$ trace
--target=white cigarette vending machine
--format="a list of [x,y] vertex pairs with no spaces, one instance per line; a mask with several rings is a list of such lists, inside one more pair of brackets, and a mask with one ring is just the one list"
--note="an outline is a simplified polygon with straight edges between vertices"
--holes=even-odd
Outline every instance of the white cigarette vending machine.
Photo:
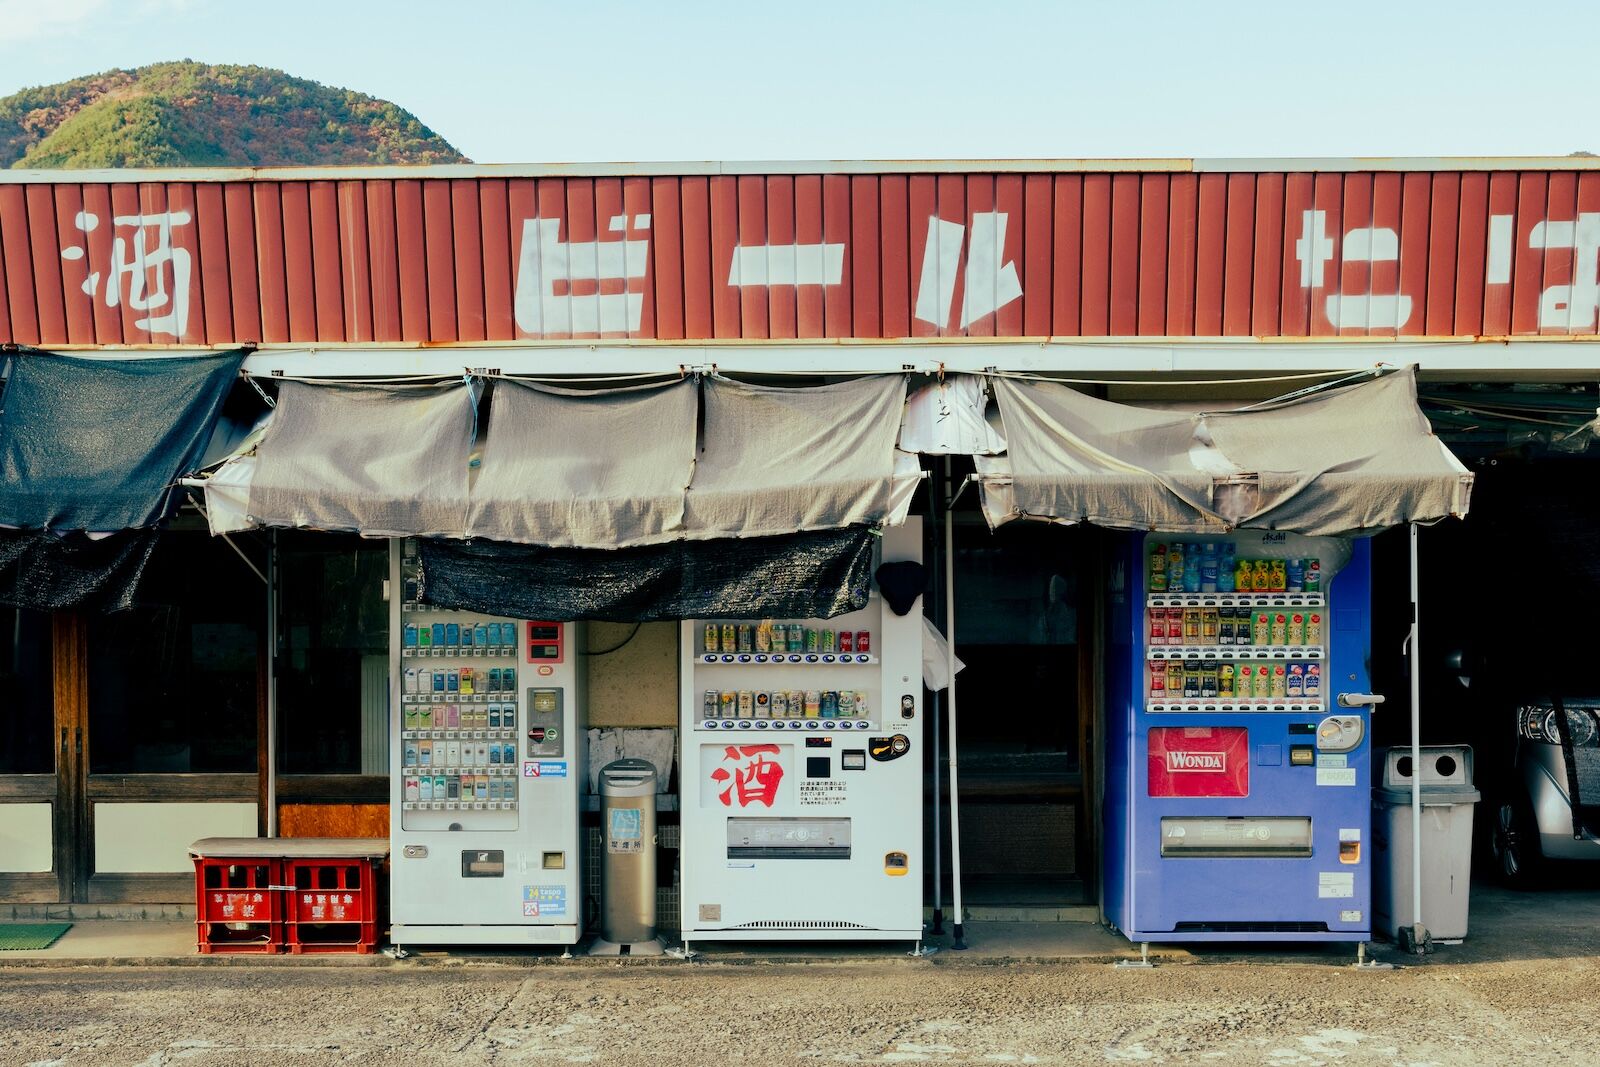
[[[866,608],[830,619],[693,620],[683,624],[681,686],[681,931],[686,947],[695,940],[922,940],[922,612],[920,598],[905,615],[894,614],[875,585]],[[882,537],[882,561],[921,561],[921,521],[912,519]]]
[[452,944],[573,944],[584,929],[579,836],[579,787],[584,768],[582,725],[584,697],[577,624],[518,620],[432,607],[418,601],[418,565],[414,540],[391,542],[391,713],[398,718],[391,733],[391,940],[396,946]]

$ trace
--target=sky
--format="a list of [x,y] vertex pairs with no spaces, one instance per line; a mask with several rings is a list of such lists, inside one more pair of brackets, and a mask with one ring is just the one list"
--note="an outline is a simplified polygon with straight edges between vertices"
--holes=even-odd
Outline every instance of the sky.
[[261,65],[393,100],[478,162],[1117,157],[1556,155],[1600,148],[1595,119],[1587,119],[1594,67],[1593,4],[1341,0],[1337,3],[1107,2],[808,0],[788,3],[594,0],[512,3],[333,0],[0,0],[0,95],[108,69],[180,58]]

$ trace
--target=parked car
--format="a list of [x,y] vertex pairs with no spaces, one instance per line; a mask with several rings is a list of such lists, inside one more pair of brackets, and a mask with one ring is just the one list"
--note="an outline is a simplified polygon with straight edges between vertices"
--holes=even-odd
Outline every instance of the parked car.
[[[1600,699],[1571,698],[1559,701],[1533,701],[1515,707],[1515,741],[1510,753],[1510,765],[1488,783],[1488,845],[1496,874],[1507,884],[1524,887],[1537,882],[1548,860],[1600,861],[1600,748]],[[1576,816],[1570,799],[1575,782],[1580,803]],[[1560,719],[1564,711],[1567,737],[1563,739]]]

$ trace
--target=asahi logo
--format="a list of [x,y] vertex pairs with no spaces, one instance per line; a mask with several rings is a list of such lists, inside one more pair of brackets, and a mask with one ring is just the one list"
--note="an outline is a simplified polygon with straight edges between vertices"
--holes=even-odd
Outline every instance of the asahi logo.
[[1219,772],[1226,772],[1226,754],[1221,752],[1193,752],[1167,751],[1166,756],[1166,764],[1168,772],[1188,772],[1192,771]]

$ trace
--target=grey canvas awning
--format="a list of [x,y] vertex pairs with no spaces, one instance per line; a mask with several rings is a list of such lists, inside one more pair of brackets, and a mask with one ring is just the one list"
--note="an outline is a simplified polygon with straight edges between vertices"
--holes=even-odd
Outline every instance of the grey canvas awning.
[[976,458],[986,515],[992,526],[1022,518],[1092,523],[1113,528],[1205,533],[1246,526],[1321,535],[1351,533],[1466,514],[1473,477],[1435,436],[1417,405],[1414,370],[1406,369],[1372,380],[1276,402],[1222,410],[1148,407],[1098,400],[1056,382],[992,378],[1008,450],[1001,456]]
[[902,522],[921,474],[915,456],[896,450],[906,379],[892,374],[800,389],[756,386],[713,377],[657,385],[602,389],[560,388],[501,379],[494,383],[485,435],[476,439],[477,388],[462,382],[431,387],[283,381],[272,420],[254,451],[228,459],[204,484],[214,533],[254,525],[483,540],[550,547],[611,550],[683,540],[760,537]]
[[257,449],[247,496],[247,515],[251,525],[360,532],[372,535],[463,535],[467,516],[468,464],[476,423],[475,390],[460,381],[444,386],[323,384],[284,380],[270,424]]

